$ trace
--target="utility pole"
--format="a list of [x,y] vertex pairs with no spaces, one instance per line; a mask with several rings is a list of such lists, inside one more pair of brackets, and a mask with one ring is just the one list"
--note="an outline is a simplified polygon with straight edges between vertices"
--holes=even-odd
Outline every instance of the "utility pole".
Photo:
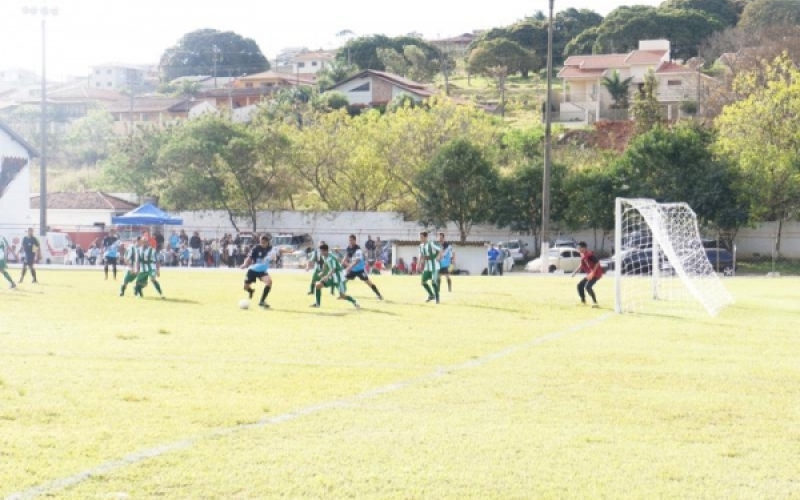
[[45,237],[47,233],[47,146],[48,142],[47,101],[46,56],[46,20],[47,16],[56,16],[59,10],[55,8],[49,8],[44,5],[38,8],[36,7],[23,7],[23,14],[28,15],[41,15],[42,66],[41,85],[41,132],[40,179],[40,209],[39,232],[40,236]]
[[553,41],[553,20],[554,0],[549,0],[548,44],[547,65],[547,88],[545,122],[545,144],[542,201],[542,211],[541,236],[542,240],[541,249],[541,257],[542,261],[541,272],[545,273],[549,272],[549,254],[550,210],[550,191],[552,135],[552,79],[553,65],[552,61],[553,57],[552,51]]
[[212,53],[213,67],[214,89],[218,89],[217,80],[217,64],[219,60],[220,50],[218,46],[215,43],[212,47],[213,55]]

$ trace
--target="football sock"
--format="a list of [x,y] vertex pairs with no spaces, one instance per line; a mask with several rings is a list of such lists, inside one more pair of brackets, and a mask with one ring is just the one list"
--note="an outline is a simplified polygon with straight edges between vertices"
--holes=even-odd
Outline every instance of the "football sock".
[[439,299],[439,293],[440,287],[438,282],[434,282],[433,286],[434,294],[435,297],[438,302]]
[[376,285],[373,284],[371,287],[373,291],[377,297],[381,297],[381,295]]
[[423,287],[426,291],[427,292],[429,297],[433,297],[435,296],[431,288],[427,283],[423,283]]
[[355,299],[348,295],[347,295],[343,298],[346,300],[351,303],[356,304],[356,303]]
[[316,304],[319,306],[321,303],[321,296],[322,294],[321,289],[317,288],[316,291],[315,297],[316,299]]
[[31,273],[33,281],[34,282],[38,281],[37,280],[36,273],[35,269],[31,268]]
[[265,286],[261,297],[261,303],[265,303],[268,295],[270,293],[271,287],[272,286]]
[[14,282],[10,275],[9,275],[7,271],[3,271],[3,275],[10,284],[14,285]]
[[157,280],[153,279],[152,282],[154,286],[159,294],[159,295],[163,295],[160,285],[160,284]]

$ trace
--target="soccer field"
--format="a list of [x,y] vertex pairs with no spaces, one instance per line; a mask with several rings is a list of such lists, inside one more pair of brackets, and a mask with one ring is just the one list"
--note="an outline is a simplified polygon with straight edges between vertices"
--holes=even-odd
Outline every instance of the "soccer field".
[[363,307],[359,310],[324,293],[321,310],[309,309],[308,273],[275,273],[270,310],[239,310],[243,272],[164,270],[161,280],[167,299],[158,300],[152,287],[145,288],[146,299],[118,296],[118,282],[103,280],[102,271],[39,271],[41,284],[0,291],[0,498],[117,499],[237,499],[310,498],[401,499],[794,498],[800,495],[800,353],[798,279],[735,278],[724,281],[738,302],[715,319],[613,314],[611,278],[596,286],[603,309],[579,307],[573,278],[552,276],[454,277],[454,292],[443,292],[442,305],[427,304],[417,277],[378,276],[374,279],[387,301],[378,302],[368,287],[355,281],[348,287]]

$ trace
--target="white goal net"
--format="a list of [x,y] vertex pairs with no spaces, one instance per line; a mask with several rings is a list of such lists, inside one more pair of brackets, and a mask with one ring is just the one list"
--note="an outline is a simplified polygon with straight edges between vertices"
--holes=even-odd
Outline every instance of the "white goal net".
[[662,314],[681,314],[699,311],[701,307],[710,315],[714,316],[726,306],[734,302],[710,262],[702,243],[695,213],[686,203],[658,203],[650,199],[631,199],[617,198],[616,203],[615,254],[609,267],[614,269],[615,281],[616,309],[618,313],[627,312]]

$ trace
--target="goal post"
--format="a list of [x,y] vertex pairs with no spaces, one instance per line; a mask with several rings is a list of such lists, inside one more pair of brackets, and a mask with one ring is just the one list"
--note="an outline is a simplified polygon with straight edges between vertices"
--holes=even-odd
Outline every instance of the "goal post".
[[734,300],[713,268],[703,246],[695,213],[687,203],[659,203],[651,199],[639,199],[617,198],[615,202],[615,226],[613,268],[615,276],[615,308],[617,313],[634,312],[663,314],[670,312],[686,312],[701,307],[713,317]]

